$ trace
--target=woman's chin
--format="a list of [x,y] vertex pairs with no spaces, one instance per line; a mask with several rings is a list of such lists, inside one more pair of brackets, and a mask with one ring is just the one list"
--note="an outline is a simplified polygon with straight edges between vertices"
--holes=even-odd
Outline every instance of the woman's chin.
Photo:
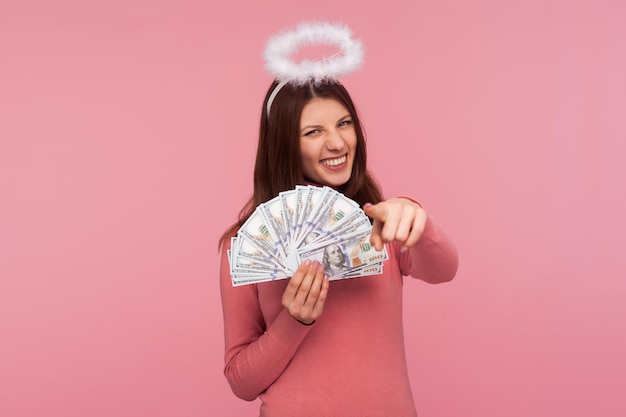
[[304,178],[307,183],[316,184],[322,186],[327,186],[333,188],[339,188],[346,184],[349,180],[351,176],[318,176],[317,178],[313,178],[305,177]]

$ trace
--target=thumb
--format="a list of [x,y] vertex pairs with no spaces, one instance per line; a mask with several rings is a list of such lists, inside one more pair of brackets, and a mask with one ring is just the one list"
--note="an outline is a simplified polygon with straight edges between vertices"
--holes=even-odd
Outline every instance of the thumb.
[[376,250],[381,251],[384,244],[381,235],[382,228],[383,222],[381,218],[383,214],[381,209],[378,205],[374,205],[370,203],[368,203],[363,206],[364,213],[373,219],[372,231],[370,238],[370,243],[374,246]]
[[370,242],[374,247],[377,251],[381,251],[384,245],[383,240],[381,236],[382,224],[379,220],[374,220],[370,237]]

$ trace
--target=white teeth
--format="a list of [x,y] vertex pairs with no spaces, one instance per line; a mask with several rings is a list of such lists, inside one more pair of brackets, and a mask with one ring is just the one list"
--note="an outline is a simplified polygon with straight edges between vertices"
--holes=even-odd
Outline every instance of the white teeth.
[[329,159],[321,161],[320,163],[324,165],[331,166],[337,166],[345,162],[347,158],[347,157],[345,154],[344,156],[337,158],[333,159]]

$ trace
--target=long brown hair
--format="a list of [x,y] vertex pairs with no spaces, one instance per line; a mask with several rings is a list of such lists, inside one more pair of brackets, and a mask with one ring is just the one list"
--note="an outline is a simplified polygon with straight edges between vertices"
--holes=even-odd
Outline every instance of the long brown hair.
[[382,200],[382,193],[375,179],[367,170],[367,154],[364,133],[354,104],[347,90],[339,83],[335,81],[300,86],[284,85],[274,99],[269,116],[266,112],[268,99],[279,82],[273,81],[265,97],[260,123],[259,137],[253,178],[254,188],[253,195],[240,211],[237,222],[225,231],[219,241],[220,248],[226,239],[232,237],[259,205],[274,198],[282,191],[293,189],[297,185],[306,183],[302,170],[299,141],[301,113],[305,105],[314,97],[334,99],[340,102],[349,112],[353,122],[357,139],[356,151],[351,176],[347,183],[338,188],[338,190],[361,205],[368,203],[376,204]]

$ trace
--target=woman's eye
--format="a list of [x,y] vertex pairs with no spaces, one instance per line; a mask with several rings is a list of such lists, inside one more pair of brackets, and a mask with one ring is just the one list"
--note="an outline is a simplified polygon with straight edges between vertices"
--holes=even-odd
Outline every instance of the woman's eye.
[[345,121],[341,121],[339,124],[340,127],[345,126],[351,125],[352,124],[352,120],[343,120]]
[[313,130],[308,131],[303,135],[306,136],[311,136],[319,132],[319,130],[315,129]]

